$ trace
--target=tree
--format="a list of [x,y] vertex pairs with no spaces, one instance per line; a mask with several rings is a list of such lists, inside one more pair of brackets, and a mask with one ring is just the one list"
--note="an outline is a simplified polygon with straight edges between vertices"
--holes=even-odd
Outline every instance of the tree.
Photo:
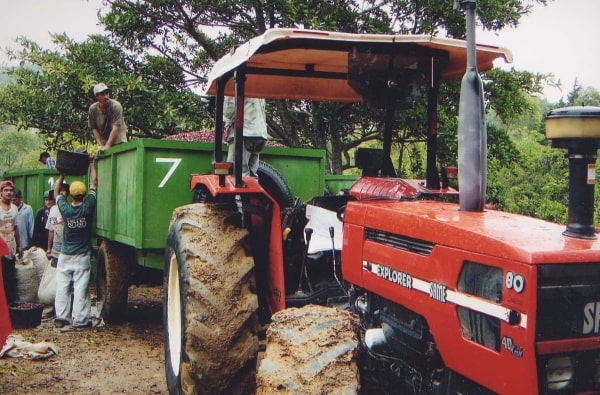
[[[37,134],[33,130],[29,129],[25,131],[18,131],[15,126],[0,125],[0,180],[5,172],[29,168],[39,167],[38,157],[42,144]],[[35,151],[30,150],[34,147]]]
[[518,160],[510,162],[494,162],[490,165],[494,168],[494,176],[490,178],[489,186],[492,192],[491,194],[500,200],[502,210],[526,215],[559,223],[565,223],[568,200],[568,163],[565,158],[563,150],[553,148],[546,143],[545,137],[535,133],[530,133],[515,144],[520,152]]
[[23,66],[10,68],[7,73],[15,82],[0,88],[0,122],[17,125],[20,129],[32,127],[38,128],[41,134],[47,137],[46,145],[49,150],[59,147],[67,148],[93,140],[87,121],[87,109],[95,99],[90,89],[96,83],[102,81],[112,88],[113,96],[123,104],[127,124],[132,135],[139,137],[160,137],[205,126],[209,117],[201,98],[187,89],[180,68],[161,57],[147,55],[140,59],[133,58],[118,48],[111,45],[106,37],[92,35],[84,42],[78,44],[64,35],[53,35],[53,41],[58,47],[56,51],[45,50],[26,38],[20,38],[22,49],[18,52],[12,52],[11,56],[20,60]]
[[[553,148],[550,142],[545,135],[545,115],[554,108],[587,103],[597,106],[598,91],[589,87],[585,88],[576,83],[569,95],[569,103],[562,102],[553,104],[536,97],[527,98],[527,109],[519,115],[503,121],[493,113],[491,119],[492,127],[504,129],[517,153],[514,157],[505,158],[493,157],[488,163],[488,195],[499,198],[502,210],[528,215],[560,223],[566,223],[569,193],[568,189],[569,171],[569,163],[564,149]],[[595,192],[595,219],[600,218],[600,192]],[[490,146],[498,143],[489,141]]]
[[572,89],[567,96],[567,101],[566,105],[573,106],[600,106],[600,92],[592,87],[582,87],[576,78]]

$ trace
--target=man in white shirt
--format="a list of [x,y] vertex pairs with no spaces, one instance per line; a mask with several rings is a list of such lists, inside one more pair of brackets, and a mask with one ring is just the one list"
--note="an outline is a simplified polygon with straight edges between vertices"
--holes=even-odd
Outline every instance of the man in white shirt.
[[[257,177],[257,171],[259,163],[259,154],[265,145],[268,138],[265,107],[267,102],[263,99],[245,98],[244,103],[243,136],[244,143],[243,146],[242,175]],[[224,128],[226,132],[228,148],[228,156],[227,161],[233,163],[235,156],[235,143],[234,139],[235,131],[235,97],[225,97],[223,111]]]

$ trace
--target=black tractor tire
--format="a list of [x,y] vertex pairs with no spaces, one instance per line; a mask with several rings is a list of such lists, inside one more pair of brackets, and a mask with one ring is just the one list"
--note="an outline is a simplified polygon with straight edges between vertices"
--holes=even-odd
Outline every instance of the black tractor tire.
[[282,175],[275,168],[264,162],[260,161],[257,171],[259,183],[266,192],[270,194],[279,205],[281,209],[291,207],[294,203],[293,196],[289,186]]
[[258,300],[256,290],[253,258],[246,250],[248,231],[232,225],[231,217],[237,214],[235,207],[214,203],[200,203],[179,207],[174,210],[169,229],[166,249],[163,292],[163,322],[165,345],[165,359],[167,384],[170,394],[245,394],[254,393],[258,350],[257,319]]
[[130,280],[129,276],[130,260],[135,259],[131,248],[120,243],[107,240],[102,240],[98,250],[96,261],[97,265],[97,304],[100,316],[108,323],[119,323],[125,320],[127,310],[128,290]]
[[271,324],[267,330],[266,351],[260,361],[257,376],[257,395],[264,395],[277,393],[294,394],[360,394],[360,379],[357,359],[359,344],[359,318],[348,311],[317,305],[309,305],[301,308],[289,308],[273,314]]

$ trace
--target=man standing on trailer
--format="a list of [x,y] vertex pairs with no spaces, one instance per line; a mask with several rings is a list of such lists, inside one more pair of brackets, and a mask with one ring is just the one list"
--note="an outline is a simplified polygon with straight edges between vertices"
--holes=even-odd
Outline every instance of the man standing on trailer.
[[88,114],[88,122],[98,146],[98,154],[101,154],[112,146],[127,141],[127,126],[124,119],[122,105],[117,101],[110,98],[111,91],[105,83],[98,83],[92,88],[97,101],[90,106]]
[[[263,99],[245,98],[244,103],[243,136],[242,176],[248,176],[257,177],[257,171],[259,163],[259,153],[263,149],[268,138],[265,107],[267,102]],[[235,158],[235,111],[235,97],[225,97],[224,101],[223,114],[224,127],[226,132],[228,148],[228,156],[227,161],[233,163]]]
[[50,169],[54,169],[56,164],[56,162],[55,158],[51,157],[49,153],[45,151],[41,153],[39,157],[39,161],[44,164],[44,167]]

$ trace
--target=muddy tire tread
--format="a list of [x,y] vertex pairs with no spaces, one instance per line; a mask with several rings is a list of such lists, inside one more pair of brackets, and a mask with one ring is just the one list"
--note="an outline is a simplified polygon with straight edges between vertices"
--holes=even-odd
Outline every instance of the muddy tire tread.
[[[254,289],[254,261],[245,248],[247,231],[226,223],[227,218],[236,213],[222,204],[212,203],[197,203],[175,209],[169,229],[165,265],[176,261],[171,258],[175,255],[179,273],[182,330],[181,341],[181,361],[171,361],[169,353],[167,315],[165,310],[165,339],[167,371],[167,382],[170,393],[201,394],[242,394],[254,389],[258,339],[256,333],[256,313],[258,302]],[[170,376],[170,365],[180,363],[180,377]],[[165,290],[163,306],[168,306],[169,293]],[[169,270],[165,270],[165,284],[167,284]]]

